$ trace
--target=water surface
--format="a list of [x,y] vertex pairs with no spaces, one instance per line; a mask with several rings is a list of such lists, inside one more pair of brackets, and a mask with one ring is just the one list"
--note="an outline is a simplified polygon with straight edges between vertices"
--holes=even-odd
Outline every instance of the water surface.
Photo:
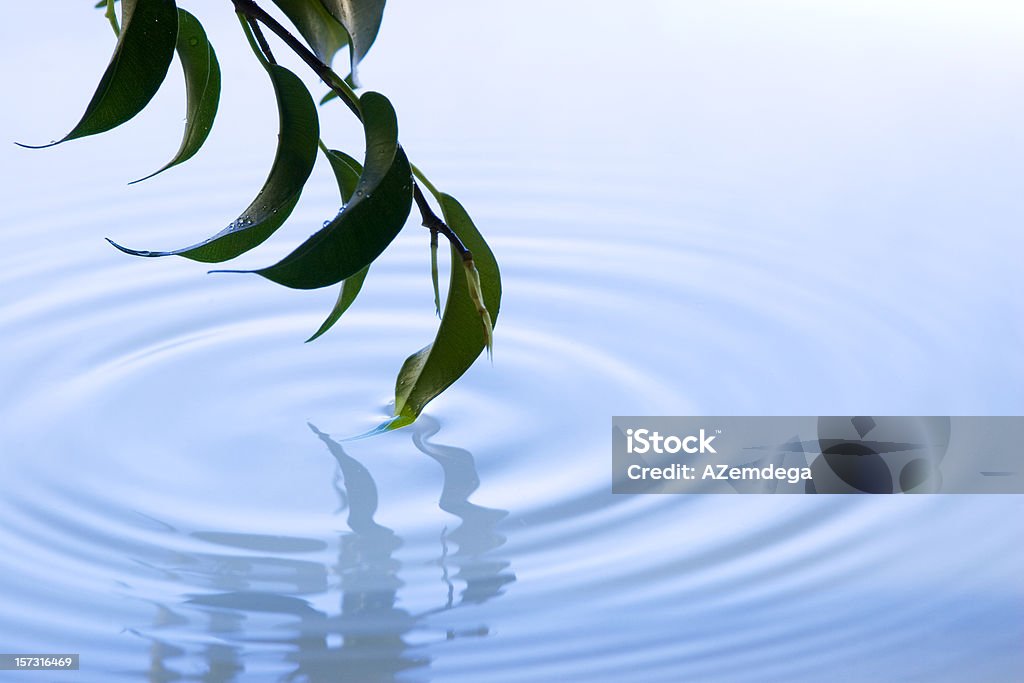
[[[221,117],[208,148],[189,164],[138,186],[123,185],[163,164],[176,147],[182,114],[176,72],[149,112],[112,134],[40,152],[4,147],[0,265],[0,643],[6,652],[80,651],[82,672],[31,679],[90,681],[622,681],[1019,680],[1024,672],[1024,530],[1020,497],[757,497],[611,496],[609,418],[615,414],[1017,414],[1024,412],[1020,257],[1024,18],[1011,3],[754,3],[640,3],[624,18],[618,5],[449,3],[444,9],[391,6],[381,38],[363,69],[363,81],[393,97],[409,154],[439,186],[460,198],[489,237],[502,266],[505,292],[492,365],[483,360],[412,428],[361,442],[342,441],[382,420],[401,360],[433,338],[427,235],[412,222],[368,278],[361,299],[334,331],[303,346],[331,306],[334,292],[290,292],[254,277],[205,275],[200,263],[130,259],[102,242],[106,235],[135,248],[174,248],[213,234],[249,202],[270,164],[275,123],[263,77],[241,43],[227,3],[196,8],[214,40],[227,76]],[[15,102],[0,113],[6,136],[33,143],[61,136],[88,99],[111,45],[101,15],[70,9],[42,34],[31,10],[12,6],[1,45]],[[328,170],[321,167],[281,238],[240,260],[241,267],[271,263],[337,210]],[[338,107],[322,117],[328,143],[358,152],[359,132]]]

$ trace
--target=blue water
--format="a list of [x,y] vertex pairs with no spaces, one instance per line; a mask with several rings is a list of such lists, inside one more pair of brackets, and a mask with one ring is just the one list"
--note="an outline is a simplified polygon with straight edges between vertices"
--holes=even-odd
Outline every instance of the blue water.
[[[256,193],[272,158],[276,122],[265,77],[245,49],[228,3],[182,3],[204,20],[226,72],[222,111],[209,145],[189,164],[135,187],[124,184],[161,166],[176,150],[183,108],[176,69],[148,112],[111,134],[38,152],[0,146],[0,388],[0,652],[81,652],[83,670],[72,675],[0,673],[0,681],[865,681],[1020,681],[1024,676],[1024,508],[1020,496],[847,497],[611,496],[609,420],[613,414],[1023,414],[1024,307],[1021,303],[1024,15],[1011,3],[839,2],[604,3],[471,3],[389,7],[381,37],[362,70],[363,81],[393,98],[409,155],[441,188],[459,196],[489,238],[502,265],[505,293],[492,364],[482,360],[410,429],[358,442],[341,441],[382,421],[401,360],[434,336],[427,236],[413,221],[368,278],[360,300],[328,336],[304,346],[333,303],[334,291],[294,292],[253,277],[207,274],[200,263],[128,258],[101,239],[157,250],[190,244],[228,224]],[[11,141],[46,142],[73,126],[110,54],[109,27],[87,4],[45,19],[25,3],[6,8],[0,46],[10,99],[0,111],[0,128]],[[329,170],[318,168],[289,227],[239,267],[270,264],[338,209]],[[360,133],[340,106],[323,113],[324,139],[358,154]]]

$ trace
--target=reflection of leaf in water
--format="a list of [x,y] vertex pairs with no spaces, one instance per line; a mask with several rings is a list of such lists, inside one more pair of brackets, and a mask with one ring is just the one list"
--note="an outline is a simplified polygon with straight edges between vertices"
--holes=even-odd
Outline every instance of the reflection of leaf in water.
[[480,482],[472,453],[463,449],[433,443],[427,440],[438,433],[441,424],[431,416],[423,416],[413,426],[413,442],[420,451],[440,464],[444,473],[444,482],[439,503],[441,509],[458,517],[463,522],[454,531],[445,534],[445,538],[458,544],[458,551],[449,555],[445,544],[443,556],[445,563],[443,567],[447,575],[447,561],[459,567],[459,571],[454,578],[464,581],[466,585],[461,597],[461,603],[481,603],[501,594],[506,585],[517,580],[513,572],[504,573],[510,562],[494,558],[483,558],[485,554],[502,547],[507,539],[495,530],[496,525],[508,515],[508,511],[489,508],[469,502],[469,498],[479,487]]
[[[187,545],[177,541],[152,547],[153,555],[137,558],[138,564],[160,572],[164,580],[184,585],[185,599],[173,609],[156,603],[157,617],[149,628],[127,629],[151,643],[149,669],[135,672],[140,679],[169,680],[191,677],[197,659],[207,669],[200,680],[214,683],[238,681],[253,643],[286,653],[283,657],[295,667],[282,680],[339,681],[339,671],[350,681],[390,680],[431,664],[423,634],[436,634],[435,644],[463,637],[486,637],[490,630],[484,625],[457,628],[435,623],[436,615],[462,605],[477,604],[496,597],[515,579],[507,561],[490,556],[506,539],[494,527],[509,513],[468,502],[480,484],[473,456],[465,450],[429,442],[440,426],[428,416],[414,426],[414,444],[442,467],[444,478],[439,507],[462,520],[457,529],[442,534],[441,569],[458,568],[452,580],[466,585],[456,603],[453,595],[436,608],[413,614],[399,606],[401,562],[393,555],[403,542],[395,532],[375,521],[379,503],[378,489],[369,470],[324,433],[309,425],[330,451],[339,466],[334,488],[347,506],[349,531],[340,535],[337,561],[325,564],[319,556],[328,546],[323,539],[247,533],[178,530],[155,519],[148,524],[169,536],[189,538]],[[337,577],[341,593],[338,611],[317,608],[312,597],[330,592],[332,577]],[[216,644],[173,640],[202,630],[216,637]],[[179,550],[199,542],[223,549],[204,552]],[[417,631],[415,651],[407,640]],[[458,547],[452,554],[447,552],[449,540]]]

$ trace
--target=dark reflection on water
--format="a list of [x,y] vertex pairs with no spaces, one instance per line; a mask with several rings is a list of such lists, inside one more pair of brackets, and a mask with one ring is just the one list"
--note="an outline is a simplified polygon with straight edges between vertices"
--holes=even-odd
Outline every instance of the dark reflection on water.
[[[432,645],[465,637],[487,637],[487,625],[460,629],[438,623],[436,616],[468,604],[480,604],[501,595],[506,585],[516,580],[508,562],[493,555],[507,540],[494,527],[509,513],[470,503],[468,497],[480,486],[474,459],[468,451],[428,441],[440,429],[437,421],[425,417],[412,429],[415,448],[441,465],[444,479],[438,506],[461,520],[457,529],[442,531],[438,564],[448,588],[446,599],[436,606],[417,613],[399,607],[403,564],[394,555],[404,542],[400,536],[374,519],[378,509],[378,489],[368,469],[347,453],[341,445],[311,424],[311,428],[339,464],[335,485],[350,531],[339,536],[337,560],[333,564],[275,556],[279,553],[321,551],[329,545],[317,539],[207,531],[190,532],[189,537],[264,555],[177,553],[156,563],[140,562],[173,581],[210,591],[189,595],[177,606],[158,604],[151,627],[127,630],[151,642],[149,670],[137,673],[154,682],[186,680],[226,683],[287,668],[280,679],[290,681],[371,683],[398,680],[426,680]],[[337,576],[341,602],[337,610],[317,609],[310,599],[329,592],[332,579]],[[177,632],[185,639],[207,641],[197,647],[177,640]],[[456,597],[456,583],[465,585]],[[416,630],[425,634],[409,640]]]

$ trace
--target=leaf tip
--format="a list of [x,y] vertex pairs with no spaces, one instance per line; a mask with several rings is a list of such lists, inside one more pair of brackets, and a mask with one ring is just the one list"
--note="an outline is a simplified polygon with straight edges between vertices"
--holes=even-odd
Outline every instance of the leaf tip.
[[216,269],[207,271],[207,274],[232,273],[243,273],[247,274],[252,273],[258,273],[258,271],[248,270],[221,269],[220,269]]
[[415,418],[410,417],[407,415],[396,415],[370,430],[361,434],[341,439],[345,442],[360,440],[381,434],[410,425],[415,422]]
[[144,250],[137,250],[131,249],[117,243],[109,238],[104,238],[107,242],[117,249],[124,253],[131,255],[145,257],[154,257],[166,255],[166,252],[156,252]]
[[31,145],[22,143],[15,141],[14,142],[15,145],[25,149],[31,149],[35,150],[48,148],[56,145],[64,141],[62,140],[58,141],[52,141],[49,143],[41,145]]

